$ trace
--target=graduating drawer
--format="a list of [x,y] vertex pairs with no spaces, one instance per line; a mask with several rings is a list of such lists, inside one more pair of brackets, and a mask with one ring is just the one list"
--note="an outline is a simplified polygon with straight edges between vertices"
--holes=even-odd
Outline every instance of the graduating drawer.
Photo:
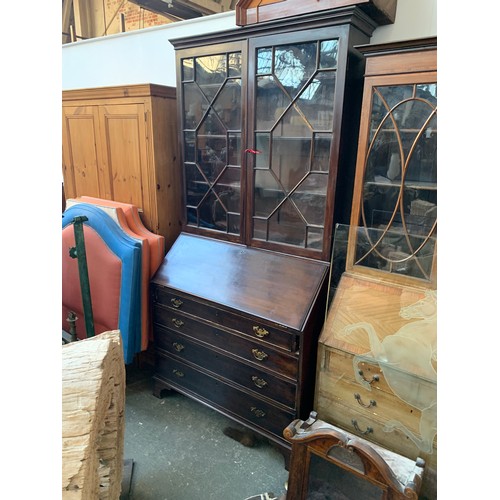
[[[153,320],[156,325],[160,325],[211,345],[255,364],[264,369],[271,370],[294,380],[297,378],[298,366],[298,359],[296,355],[287,354],[259,341],[250,340],[243,336],[232,333],[177,311],[155,305],[153,309]],[[154,334],[158,342],[162,342],[161,335],[162,330],[157,329]]]
[[197,369],[158,350],[157,359],[157,371],[155,377],[169,385],[180,392],[201,400],[210,406],[252,425],[273,434],[283,440],[282,434],[283,430],[296,416],[296,412],[279,405],[275,405],[248,392],[230,385],[223,381]]
[[[426,452],[421,449],[422,443],[418,446],[413,440],[408,437],[407,432],[399,428],[392,428],[390,432],[386,429],[387,421],[379,418],[377,414],[369,414],[350,405],[345,406],[341,400],[334,400],[330,398],[324,400],[321,394],[317,402],[321,410],[318,409],[318,416],[322,419],[332,423],[346,430],[376,443],[404,456],[414,459],[421,456],[426,462],[427,466],[436,467],[437,457],[437,438],[434,437],[430,453]],[[420,435],[415,435],[416,440],[421,439]]]
[[243,363],[233,357],[227,356],[219,351],[211,349],[176,332],[158,326],[157,333],[157,347],[184,360],[197,365],[203,368],[257,393],[261,396],[269,398],[291,408],[295,408],[296,384],[292,381],[287,381],[270,373],[259,369],[254,366]]
[[153,297],[156,304],[164,306],[173,311],[183,312],[217,324],[236,331],[252,339],[261,341],[286,350],[293,353],[297,348],[297,341],[295,332],[284,327],[279,327],[259,318],[248,318],[219,308],[215,305],[199,302],[188,296],[160,286],[153,287]]

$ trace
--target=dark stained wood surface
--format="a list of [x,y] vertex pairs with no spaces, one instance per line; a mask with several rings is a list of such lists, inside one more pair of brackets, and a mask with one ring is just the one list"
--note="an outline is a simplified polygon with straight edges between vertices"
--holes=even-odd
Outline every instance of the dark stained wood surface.
[[200,298],[301,331],[305,323],[309,312],[328,273],[328,263],[248,247],[189,234],[182,232],[168,253],[153,280],[153,284],[163,285]]

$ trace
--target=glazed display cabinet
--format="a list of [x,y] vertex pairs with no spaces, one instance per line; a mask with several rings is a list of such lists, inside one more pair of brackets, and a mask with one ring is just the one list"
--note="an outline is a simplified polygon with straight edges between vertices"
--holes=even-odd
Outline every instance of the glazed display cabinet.
[[351,228],[348,270],[396,282],[434,287],[436,280],[437,224],[437,99],[436,38],[384,46],[367,46],[360,49],[367,58],[357,166]]
[[184,198],[186,231],[262,248],[329,261],[333,225],[336,221],[347,223],[349,219],[354,170],[357,125],[362,87],[363,58],[353,45],[368,42],[376,23],[360,10],[351,7],[294,18],[287,23],[275,21],[227,32],[208,41],[206,37],[172,40],[177,56],[179,111],[185,185]]

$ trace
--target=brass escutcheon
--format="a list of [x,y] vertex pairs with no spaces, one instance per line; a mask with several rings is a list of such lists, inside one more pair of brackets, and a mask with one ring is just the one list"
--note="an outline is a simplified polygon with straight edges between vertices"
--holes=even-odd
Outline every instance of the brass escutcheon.
[[257,418],[261,418],[265,416],[266,415],[264,411],[255,407],[251,407],[251,411]]
[[184,377],[184,373],[181,371],[177,369],[173,369],[173,373],[178,377]]
[[263,379],[256,376],[252,376],[252,380],[256,387],[257,386],[258,388],[262,388],[266,386],[267,384],[267,382]]
[[253,355],[257,360],[261,361],[265,360],[268,356],[265,352],[259,350],[255,348],[251,350]]
[[172,322],[176,328],[179,328],[184,325],[184,323],[183,321],[176,318],[172,318]]
[[257,326],[253,326],[253,330],[257,337],[262,338],[263,338],[268,335],[269,335],[269,332],[264,328]]
[[185,349],[184,345],[181,344],[176,342],[173,342],[173,346],[176,351],[180,352]]
[[174,308],[180,308],[183,303],[180,299],[176,298],[172,298],[171,301],[172,304]]

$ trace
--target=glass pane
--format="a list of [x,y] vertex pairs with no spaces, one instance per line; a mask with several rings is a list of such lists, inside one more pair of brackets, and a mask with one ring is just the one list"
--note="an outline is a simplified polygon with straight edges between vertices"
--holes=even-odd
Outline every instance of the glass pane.
[[336,72],[320,72],[311,82],[300,95],[298,101],[300,110],[305,116],[311,127],[315,130],[332,130],[333,126],[333,116],[334,110],[333,106],[336,80]]
[[430,182],[435,184],[437,181],[437,137],[437,118],[435,115],[428,123],[424,131],[417,139],[408,159],[407,167],[405,177],[406,186],[410,181],[423,182]]
[[229,213],[227,218],[228,222],[227,232],[233,234],[239,234],[240,232],[240,215],[238,214],[233,214]]
[[199,129],[199,135],[212,135],[225,136],[226,130],[218,115],[211,109],[203,121]]
[[261,75],[270,74],[272,69],[272,48],[263,48],[257,50],[257,69],[256,74]]
[[240,168],[226,168],[226,169],[218,180],[213,189],[217,194],[220,201],[227,211],[236,213],[240,212]]
[[196,81],[200,86],[211,85],[215,85],[217,86],[224,82],[227,75],[227,67],[226,54],[222,54],[218,55],[213,55],[196,58]]
[[301,214],[308,224],[324,226],[324,222],[326,205],[326,194],[328,178],[327,174],[309,174],[292,195],[291,198],[297,207]]
[[187,59],[183,59],[182,62],[182,79],[183,81],[194,80],[194,62],[193,58],[189,58]]
[[184,133],[184,157],[186,162],[195,162],[195,132],[189,132],[189,131]]
[[256,239],[260,239],[266,241],[267,239],[267,219],[263,219],[255,218],[253,220],[253,232],[254,236]]
[[208,102],[198,87],[195,83],[188,83],[183,85],[184,122],[184,128],[189,129],[195,129],[199,124],[201,120],[208,108]]
[[186,203],[190,206],[197,207],[209,189],[209,186],[206,180],[202,175],[196,165],[190,164],[185,164],[185,178],[187,191],[186,192]]
[[316,171],[321,171],[328,172],[329,170],[330,153],[331,141],[332,139],[331,134],[321,134],[317,133],[319,134],[314,134],[313,151],[313,157],[312,161],[311,170]]
[[198,212],[196,208],[188,207],[187,210],[187,221],[188,225],[192,225],[197,226],[199,225],[198,214]]
[[269,220],[269,241],[286,243],[303,247],[305,247],[306,235],[306,225],[300,214],[294,205],[290,201],[286,200]]
[[236,77],[241,76],[241,68],[242,62],[241,53],[237,52],[238,53],[232,53],[228,54],[228,76],[231,77]]
[[202,227],[226,231],[227,226],[226,211],[220,201],[215,195],[215,193],[211,191],[202,201],[199,208],[200,218],[200,226]]
[[229,165],[241,165],[241,134],[237,133],[232,134],[228,134],[228,157],[227,161]]
[[270,134],[266,133],[256,133],[255,136],[256,149],[261,153],[255,155],[255,168],[269,168],[269,164],[270,156],[269,158],[270,150]]
[[255,170],[254,191],[254,215],[264,217],[268,217],[276,208],[283,199],[284,199],[285,195],[279,183],[270,170]]
[[226,142],[225,138],[205,136],[202,137],[198,136],[198,165],[200,169],[205,175],[209,181],[214,182],[226,165]]
[[295,137],[310,137],[312,134],[311,127],[303,115],[293,106],[288,109],[279,122],[277,127],[273,130],[273,135]]
[[337,59],[338,55],[338,40],[333,40],[322,41],[320,44],[320,68],[336,68],[338,63]]
[[272,169],[277,178],[279,179],[287,193],[288,193],[302,180],[309,170],[311,147],[312,139],[288,138],[273,138],[272,153]]
[[309,227],[307,233],[307,238],[306,247],[309,248],[320,250],[322,249],[324,234],[324,230],[321,228]]
[[433,107],[437,107],[437,84],[433,83],[429,84],[420,84],[416,85],[416,98],[424,99]]
[[317,42],[306,43],[282,46],[275,48],[274,63],[274,74],[292,98],[295,97],[307,81],[316,71],[316,60]]
[[274,126],[285,110],[290,104],[290,99],[277,84],[273,76],[257,77],[257,83],[256,102],[255,106],[256,112],[256,130],[271,130]]
[[239,130],[241,126],[241,81],[238,79],[234,80],[228,80],[217,97],[213,105],[213,107],[226,129],[233,130]]

